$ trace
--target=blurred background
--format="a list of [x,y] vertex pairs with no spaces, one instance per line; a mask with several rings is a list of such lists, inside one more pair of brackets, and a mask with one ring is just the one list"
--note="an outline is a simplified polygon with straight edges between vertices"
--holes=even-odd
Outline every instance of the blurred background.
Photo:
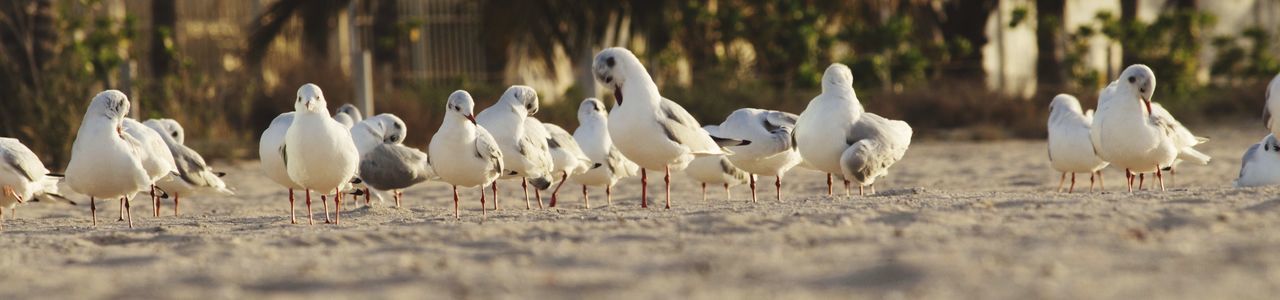
[[832,62],[842,62],[852,67],[859,97],[870,111],[910,122],[923,139],[1043,138],[1048,101],[1057,93],[1075,93],[1087,109],[1094,106],[1097,91],[1129,63],[1150,64],[1159,78],[1156,98],[1189,123],[1259,117],[1267,83],[1280,69],[1274,37],[1280,27],[1280,0],[1057,0],[707,0],[581,1],[559,0],[252,0],[226,1],[180,0],[0,0],[0,135],[21,139],[57,170],[65,163],[83,112],[94,93],[110,88],[125,91],[134,103],[134,118],[172,117],[187,127],[189,145],[213,159],[256,159],[257,137],[275,115],[291,110],[294,93],[301,84],[313,81],[324,89],[331,110],[345,103],[359,104],[368,113],[394,112],[410,126],[408,145],[424,147],[442,119],[441,108],[449,92],[466,88],[479,100],[477,111],[491,104],[512,83],[536,87],[544,104],[538,118],[574,129],[578,103],[587,96],[610,100],[588,73],[593,53],[610,46],[630,47],[644,62],[666,96],[680,102],[704,123],[719,123],[731,110],[747,106],[800,112],[818,92],[821,73]]

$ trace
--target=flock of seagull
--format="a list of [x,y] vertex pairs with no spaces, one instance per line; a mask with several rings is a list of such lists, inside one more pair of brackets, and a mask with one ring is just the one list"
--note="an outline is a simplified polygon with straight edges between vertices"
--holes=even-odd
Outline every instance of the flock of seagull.
[[[492,194],[492,210],[498,210],[498,179],[520,179],[527,210],[532,208],[527,187],[532,183],[537,206],[543,208],[542,191],[551,190],[550,207],[556,207],[560,188],[566,183],[582,186],[583,207],[590,208],[589,187],[604,187],[606,201],[612,206],[612,187],[625,177],[641,177],[641,207],[649,207],[648,170],[663,170],[666,209],[671,207],[670,174],[682,171],[701,184],[704,201],[707,184],[724,187],[727,199],[731,185],[749,184],[755,203],[757,176],[773,176],[777,201],[783,201],[782,178],[796,166],[827,173],[827,194],[832,195],[833,178],[844,182],[846,195],[852,182],[863,195],[906,153],[913,131],[907,123],[866,112],[854,92],[852,72],[839,62],[825,69],[820,91],[801,114],[750,108],[735,110],[721,124],[703,126],[677,103],[664,97],[638,58],[626,48],[608,48],[593,58],[592,76],[614,94],[613,110],[597,98],[584,99],[578,109],[579,126],[574,132],[536,119],[540,98],[530,86],[512,85],[494,105],[475,114],[475,100],[463,89],[448,95],[444,119],[425,152],[402,144],[407,134],[403,119],[388,113],[365,118],[355,106],[345,104],[331,117],[321,87],[308,83],[298,89],[293,111],[278,115],[260,137],[259,154],[263,173],[289,192],[290,220],[296,224],[295,191],[303,190],[309,224],[314,224],[311,202],[312,190],[319,193],[326,223],[340,224],[343,199],[355,202],[363,195],[365,205],[389,192],[399,208],[403,189],[429,180],[453,185],[454,218],[460,218],[458,187],[479,189],[482,216],[490,209],[485,194]],[[123,93],[110,89],[94,96],[77,133],[65,174],[50,173],[31,150],[15,139],[0,137],[0,186],[0,216],[27,200],[49,199],[76,204],[59,193],[66,190],[89,197],[93,225],[97,224],[95,199],[119,199],[121,217],[131,228],[130,201],[137,193],[148,193],[158,217],[162,199],[173,197],[176,216],[180,196],[195,193],[235,194],[196,152],[183,145],[185,134],[180,124],[170,119],[136,120],[125,117],[131,103]],[[1059,192],[1069,173],[1073,192],[1076,173],[1087,173],[1101,181],[1101,170],[1109,165],[1124,168],[1130,192],[1136,179],[1141,190],[1146,173],[1154,173],[1163,191],[1163,170],[1172,174],[1180,162],[1208,163],[1210,157],[1192,148],[1208,140],[1195,136],[1152,99],[1156,75],[1145,65],[1132,65],[1100,93],[1098,111],[1083,111],[1077,98],[1062,93],[1050,105],[1048,149],[1052,167],[1062,172]],[[1280,124],[1271,118],[1280,108],[1280,100],[1271,101],[1271,90],[1280,88],[1280,75],[1269,86],[1264,119],[1272,133],[1246,152],[1237,186],[1249,186],[1280,183],[1280,156],[1280,144],[1275,137]],[[332,197],[334,206],[332,219],[328,202]]]

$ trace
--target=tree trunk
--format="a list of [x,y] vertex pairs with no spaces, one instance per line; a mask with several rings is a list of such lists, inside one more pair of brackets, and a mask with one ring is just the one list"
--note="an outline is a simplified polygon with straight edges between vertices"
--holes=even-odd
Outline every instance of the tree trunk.
[[150,55],[150,61],[152,76],[156,78],[162,78],[171,74],[174,72],[176,61],[169,48],[165,44],[166,40],[176,43],[176,6],[174,0],[153,0],[151,4],[152,21],[151,28]]
[[979,81],[985,81],[986,75],[982,65],[983,57],[981,49],[988,41],[985,30],[986,22],[997,6],[997,0],[977,0],[973,1],[949,1],[944,4],[941,12],[935,12],[934,17],[946,41],[965,40],[971,45],[966,53],[957,53],[950,66],[945,67],[947,75],[962,78],[969,78]]
[[1065,6],[1065,0],[1036,0],[1036,15],[1037,25],[1036,29],[1038,53],[1036,68],[1038,84],[1041,90],[1050,89],[1059,91],[1065,83],[1065,76],[1062,64],[1065,54],[1064,28],[1063,21]]

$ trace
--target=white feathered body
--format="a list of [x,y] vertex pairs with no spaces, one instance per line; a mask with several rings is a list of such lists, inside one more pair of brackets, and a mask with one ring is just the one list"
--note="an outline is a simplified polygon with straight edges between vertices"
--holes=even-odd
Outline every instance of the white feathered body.
[[[49,176],[49,171],[32,151],[18,140],[11,138],[0,138],[0,156],[16,160],[16,166],[8,164],[0,165],[0,186],[8,187],[24,201],[30,201],[32,197],[44,194],[57,194],[58,178]],[[1,194],[0,199],[0,208],[12,208],[18,203],[18,199],[8,194]]]
[[452,114],[447,114],[442,125],[430,142],[428,150],[431,166],[441,180],[457,186],[468,187],[474,187],[490,183],[497,179],[501,172],[501,157],[494,158],[486,157],[485,148],[479,143],[490,143],[489,148],[498,149],[497,143],[486,129],[466,121]]
[[[607,125],[607,116],[603,114],[592,116],[580,116],[580,125],[575,130],[573,136],[583,152],[592,162],[605,164],[599,167],[591,169],[580,175],[572,176],[571,180],[579,184],[591,186],[613,186],[618,180],[638,174],[639,166],[622,156],[614,146]],[[617,162],[611,165],[609,155],[612,150],[617,155],[613,159]]]
[[286,156],[289,178],[304,188],[325,192],[334,191],[349,184],[356,172],[359,164],[358,152],[346,127],[324,114],[312,112],[303,112],[295,115],[293,123],[286,134]]
[[1269,134],[1256,144],[1252,145],[1246,152],[1242,158],[1242,163],[1240,172],[1238,177],[1234,182],[1235,187],[1249,187],[1275,185],[1280,184],[1280,142],[1278,142],[1273,134]]
[[809,166],[819,171],[831,174],[842,174],[841,157],[849,146],[844,139],[843,128],[851,128],[860,118],[864,111],[862,106],[852,91],[833,90],[824,92],[812,100],[800,115],[795,130],[797,149],[800,155]]
[[122,123],[125,133],[131,136],[140,142],[142,151],[139,152],[139,157],[153,184],[159,181],[163,178],[177,171],[175,161],[172,153],[160,134],[136,120],[129,118],[125,118]]
[[288,112],[280,115],[275,118],[264,132],[260,139],[259,155],[262,170],[271,180],[289,189],[303,189],[303,187],[295,182],[289,176],[288,171],[285,165],[284,155],[281,151],[285,143],[285,138],[288,131],[293,122],[296,112]]
[[792,136],[795,125],[796,115],[780,112],[749,108],[737,110],[730,114],[720,126],[716,126],[711,134],[719,137],[750,141],[749,144],[729,147],[733,154],[726,157],[736,166],[749,173],[766,176],[781,176],[802,162],[800,155],[792,143]]
[[70,188],[78,193],[99,199],[110,199],[131,196],[137,192],[149,189],[151,178],[142,164],[140,157],[141,143],[124,133],[119,120],[104,119],[100,116],[86,116],[79,129],[73,145],[72,156],[67,166],[65,180]]
[[1067,95],[1059,95],[1070,97],[1060,103],[1059,98],[1055,98],[1048,122],[1048,153],[1052,168],[1060,172],[1083,173],[1092,173],[1105,167],[1109,164],[1095,154],[1094,146],[1090,137],[1090,127],[1092,123],[1092,114],[1088,112],[1082,113],[1078,100]]
[[1101,92],[1098,106],[1090,132],[1091,138],[1098,155],[1113,165],[1137,173],[1153,172],[1162,167],[1170,165],[1177,156],[1178,151],[1173,142],[1155,121],[1143,106],[1142,100],[1134,96],[1117,93],[1114,82]]

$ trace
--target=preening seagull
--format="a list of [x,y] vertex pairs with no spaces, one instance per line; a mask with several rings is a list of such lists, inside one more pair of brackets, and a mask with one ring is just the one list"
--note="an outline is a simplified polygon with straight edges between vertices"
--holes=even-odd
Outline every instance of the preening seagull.
[[727,154],[720,147],[748,142],[724,139],[717,140],[706,134],[697,120],[678,104],[661,96],[652,78],[636,56],[629,50],[615,47],[604,50],[597,54],[593,62],[593,70],[596,80],[613,91],[617,105],[611,113],[608,128],[615,145],[625,157],[641,166],[642,200],[641,207],[647,207],[647,175],[645,169],[664,169],[666,189],[666,207],[670,209],[670,172],[684,169],[694,157]]
[[[806,165],[827,174],[828,195],[832,195],[832,174],[843,174],[841,158],[849,146],[848,142],[832,134],[832,129],[852,128],[865,111],[856,95],[852,86],[852,71],[845,65],[836,62],[827,68],[822,79],[822,92],[812,100],[798,118],[795,130],[796,146]],[[848,181],[846,177],[846,194]]]
[[619,179],[634,176],[639,172],[639,166],[624,157],[613,144],[608,128],[608,114],[603,103],[595,98],[588,98],[581,103],[578,111],[579,127],[575,130],[573,137],[578,143],[585,155],[600,166],[592,168],[580,175],[570,176],[571,181],[582,185],[585,207],[590,208],[587,186],[605,186],[607,204],[611,204],[611,188]]
[[428,152],[433,153],[429,158],[430,165],[442,181],[450,183],[453,187],[455,219],[460,218],[457,186],[471,187],[480,186],[481,204],[482,215],[485,210],[484,192],[483,185],[494,183],[504,169],[503,154],[499,149],[498,144],[486,129],[476,124],[476,118],[473,113],[475,104],[470,94],[462,90],[457,90],[450,95],[446,105],[446,115],[440,127],[431,140]]
[[17,205],[33,199],[33,197],[48,196],[63,199],[58,193],[57,185],[59,178],[51,175],[49,171],[29,148],[16,139],[10,138],[0,138],[0,165],[0,187],[2,191],[0,195],[0,229],[3,229],[3,217],[5,209],[14,209]]
[[[142,147],[138,155],[151,180],[149,193],[153,206],[154,215],[159,216],[159,196],[155,191],[156,187],[164,178],[177,173],[177,169],[173,154],[163,139],[161,135],[139,122],[131,118],[124,118],[122,124],[126,134],[139,141]],[[125,218],[126,211],[122,209],[121,214],[121,219]],[[122,200],[121,207],[125,205]]]
[[[734,154],[726,156],[732,164],[743,171],[760,176],[771,176],[775,178],[775,188],[777,199],[782,202],[782,177],[791,169],[801,163],[802,159],[795,147],[793,133],[798,116],[787,112],[749,108],[743,108],[733,112],[718,126],[705,126],[711,135],[728,138],[753,141],[747,145],[728,147]],[[752,201],[756,202],[756,176],[750,176],[750,185],[752,192]]]
[[849,145],[841,156],[840,163],[843,177],[847,180],[851,180],[858,184],[860,196],[864,194],[864,187],[870,186],[872,194],[876,194],[874,184],[879,177],[887,175],[889,168],[903,157],[909,146],[911,137],[913,133],[911,127],[903,121],[887,119],[873,113],[864,113],[855,124],[846,130],[843,141]]
[[[199,153],[183,144],[178,138],[185,136],[182,126],[176,121],[172,119],[152,119],[142,123],[159,134],[171,153],[176,165],[177,172],[166,177],[157,182],[157,186],[165,192],[172,195],[174,199],[174,215],[178,215],[181,196],[202,192],[207,192],[218,195],[227,196],[236,194],[229,189],[221,178],[226,173],[214,172]],[[159,202],[157,198],[155,215],[159,215]]]
[[[428,162],[428,154],[402,144],[406,134],[406,127],[400,118],[391,114],[381,114],[365,120],[352,128],[352,134],[361,153],[360,177],[366,185],[376,190],[392,192],[396,207],[401,207],[401,190],[434,178],[435,174]],[[366,193],[366,203],[368,199],[370,193]],[[364,144],[375,143],[372,147]]]
[[348,104],[341,105],[332,117],[348,129],[351,129],[355,124],[360,123],[364,120],[363,116],[358,108],[352,104],[348,103]]
[[1234,182],[1235,187],[1247,187],[1264,186],[1280,184],[1280,142],[1275,138],[1274,134],[1269,134],[1260,141],[1260,142],[1249,147],[1242,157],[1241,169],[1238,177]]
[[[334,192],[335,214],[333,223],[340,224],[341,203],[344,191],[349,185],[359,165],[359,155],[348,129],[330,117],[322,91],[318,86],[308,83],[299,88],[294,106],[296,114],[285,136],[285,162],[289,178],[305,189],[321,191],[321,201],[325,202],[325,193]],[[309,221],[312,215],[308,214]]]
[[128,199],[138,192],[147,190],[152,182],[139,156],[143,146],[139,141],[124,132],[123,125],[124,116],[129,110],[130,103],[125,94],[116,90],[107,90],[96,95],[89,106],[78,130],[72,149],[72,155],[67,167],[65,180],[70,188],[78,193],[89,196],[93,223],[96,227],[96,206],[93,201],[99,198],[117,198],[126,201],[126,211],[129,207]]
[[1067,191],[1072,193],[1076,180],[1075,173],[1090,173],[1090,191],[1094,189],[1095,178],[1100,181],[1102,177],[1101,170],[1109,164],[1102,160],[1095,152],[1089,133],[1093,117],[1093,110],[1083,112],[1080,103],[1076,97],[1066,94],[1060,94],[1054,97],[1050,105],[1050,113],[1047,125],[1048,131],[1048,154],[1052,167],[1062,173],[1058,190],[1062,191],[1063,183],[1070,172],[1071,184]]
[[[539,192],[548,188],[552,182],[551,171],[553,164],[545,131],[535,119],[531,122],[527,121],[539,110],[539,100],[537,94],[530,86],[514,85],[507,89],[495,104],[476,115],[476,123],[491,133],[501,151],[505,166],[503,178],[521,177],[523,187],[527,188],[527,183],[534,184],[540,209],[543,205]],[[531,208],[526,193],[526,209]],[[495,184],[494,191],[496,197],[497,186]]]

